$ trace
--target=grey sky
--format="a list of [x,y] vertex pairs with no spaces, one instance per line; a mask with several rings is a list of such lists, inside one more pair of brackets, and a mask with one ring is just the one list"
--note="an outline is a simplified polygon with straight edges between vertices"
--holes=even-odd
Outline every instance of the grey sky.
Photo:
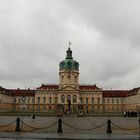
[[6,88],[29,88],[27,87],[34,88],[39,86],[43,83],[58,83],[59,62],[65,59],[65,53],[67,49],[68,41],[72,42],[73,57],[80,63],[80,84],[96,84],[101,88],[124,89],[129,89],[140,86],[140,18],[140,1],[138,0],[134,1],[130,0],[74,0],[3,0],[0,3],[0,81],[0,85]]

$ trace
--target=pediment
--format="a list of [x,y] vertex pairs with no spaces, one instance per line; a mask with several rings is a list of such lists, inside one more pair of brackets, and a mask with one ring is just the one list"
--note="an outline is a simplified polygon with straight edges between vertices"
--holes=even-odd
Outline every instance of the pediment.
[[62,88],[61,88],[58,90],[65,91],[72,91],[79,90],[71,86],[67,86]]

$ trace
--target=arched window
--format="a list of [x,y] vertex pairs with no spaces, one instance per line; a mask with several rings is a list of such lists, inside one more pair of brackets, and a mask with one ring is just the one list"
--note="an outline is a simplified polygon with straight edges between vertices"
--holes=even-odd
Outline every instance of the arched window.
[[69,101],[71,100],[71,96],[69,94],[67,97],[68,102]]
[[75,84],[77,81],[77,76],[75,76],[74,78],[75,80]]
[[65,101],[65,96],[63,95],[61,95],[61,103],[64,103]]
[[73,95],[73,103],[76,103],[77,99],[77,96],[75,95]]

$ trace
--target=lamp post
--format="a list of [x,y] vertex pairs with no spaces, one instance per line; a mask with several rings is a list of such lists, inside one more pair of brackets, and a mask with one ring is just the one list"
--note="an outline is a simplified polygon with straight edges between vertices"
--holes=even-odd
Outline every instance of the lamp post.
[[140,115],[139,117],[139,139],[140,137]]
[[22,96],[22,120],[21,127],[21,131],[23,131],[23,119],[25,106],[26,98],[25,96]]

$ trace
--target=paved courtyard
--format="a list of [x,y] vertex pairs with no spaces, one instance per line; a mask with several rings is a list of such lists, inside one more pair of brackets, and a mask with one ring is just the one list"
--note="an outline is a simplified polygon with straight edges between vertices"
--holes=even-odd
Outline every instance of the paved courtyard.
[[[24,136],[29,135],[35,136],[35,135],[39,134],[40,139],[42,134],[42,137],[45,137],[44,134],[50,136],[58,137],[58,135],[70,137],[78,135],[84,135],[81,139],[85,137],[93,136],[97,138],[97,136],[107,137],[108,139],[108,134],[106,134],[107,128],[107,121],[109,118],[112,122],[112,133],[111,135],[113,139],[113,136],[128,136],[128,138],[134,137],[137,138],[139,137],[139,118],[137,117],[125,117],[127,118],[121,117],[84,117],[70,116],[62,117],[62,134],[58,134],[57,132],[58,128],[58,119],[61,117],[47,116],[36,116],[36,118],[31,120],[30,116],[23,116],[25,117],[20,117],[21,121],[23,118],[23,127],[21,123],[21,126],[22,132],[18,132],[18,136],[22,136],[24,132]],[[17,136],[15,132],[14,133],[16,126],[16,120],[17,116],[0,116],[0,137],[4,137],[6,133],[14,136]]]

